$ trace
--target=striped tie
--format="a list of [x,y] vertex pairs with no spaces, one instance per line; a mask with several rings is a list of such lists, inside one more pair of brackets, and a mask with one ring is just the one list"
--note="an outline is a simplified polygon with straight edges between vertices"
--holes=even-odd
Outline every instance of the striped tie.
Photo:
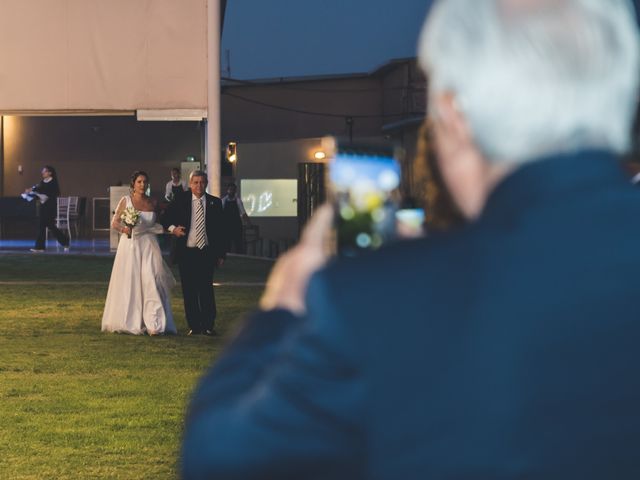
[[205,225],[205,221],[204,208],[201,199],[197,199],[196,202],[196,226],[196,246],[202,250],[206,245]]

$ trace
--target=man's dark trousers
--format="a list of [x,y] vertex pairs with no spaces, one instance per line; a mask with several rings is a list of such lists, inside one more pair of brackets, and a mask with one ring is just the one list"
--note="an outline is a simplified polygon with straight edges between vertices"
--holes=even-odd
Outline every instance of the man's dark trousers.
[[199,333],[209,330],[213,330],[216,313],[216,307],[213,289],[213,278],[215,267],[215,259],[211,254],[209,246],[202,249],[186,247],[179,262],[179,268],[183,292],[186,319],[190,329],[195,333]]

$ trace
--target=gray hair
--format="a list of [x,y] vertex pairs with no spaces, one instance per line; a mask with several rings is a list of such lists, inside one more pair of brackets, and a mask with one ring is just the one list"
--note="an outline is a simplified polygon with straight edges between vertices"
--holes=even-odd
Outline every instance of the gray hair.
[[190,173],[189,178],[190,182],[192,178],[195,177],[204,177],[205,181],[206,184],[208,180],[206,173],[201,170],[194,170]]
[[632,4],[625,0],[437,0],[423,28],[419,43],[419,61],[429,78],[430,95],[449,91],[455,95],[458,106],[470,125],[476,144],[490,162],[524,162],[546,154],[589,148],[603,148],[621,152],[629,147],[632,121],[637,107],[640,69],[640,40]]

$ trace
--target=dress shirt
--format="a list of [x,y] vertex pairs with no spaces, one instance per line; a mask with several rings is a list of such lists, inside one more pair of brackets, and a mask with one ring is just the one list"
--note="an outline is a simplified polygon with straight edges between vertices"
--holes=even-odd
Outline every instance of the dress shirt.
[[[199,199],[192,193],[192,199],[191,226],[188,233],[187,242],[187,247],[192,248],[197,248],[196,233],[196,202],[200,202],[202,203],[205,219],[205,223],[206,221],[206,195],[204,195]],[[209,244],[206,232],[206,223],[205,224],[205,237],[206,245],[210,245]]]

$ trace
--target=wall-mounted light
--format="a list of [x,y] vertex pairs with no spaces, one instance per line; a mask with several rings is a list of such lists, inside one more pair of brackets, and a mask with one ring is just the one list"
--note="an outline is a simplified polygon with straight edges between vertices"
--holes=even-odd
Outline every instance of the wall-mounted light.
[[229,142],[227,146],[227,153],[226,151],[227,160],[231,163],[233,163],[237,161],[237,146],[236,142]]
[[322,160],[326,158],[326,155],[324,151],[320,150],[315,152],[314,153],[314,158],[317,160]]

